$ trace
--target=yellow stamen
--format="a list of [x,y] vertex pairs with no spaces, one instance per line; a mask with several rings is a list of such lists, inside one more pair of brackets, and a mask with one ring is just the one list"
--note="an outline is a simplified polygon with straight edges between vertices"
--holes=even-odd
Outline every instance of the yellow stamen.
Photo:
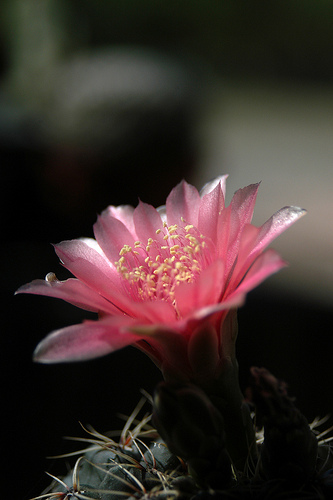
[[[125,244],[119,253],[119,259],[115,264],[118,271],[128,284],[128,292],[139,300],[165,300],[172,303],[178,315],[175,294],[176,287],[183,283],[193,283],[201,271],[203,265],[208,265],[202,251],[206,245],[203,236],[199,234],[192,224],[181,226],[176,224],[167,226],[167,222],[163,222],[164,233],[163,238],[165,244],[161,246],[161,240],[148,238],[146,244],[139,241],[134,242],[134,249],[129,245]],[[158,235],[162,233],[163,229],[159,228],[154,232]],[[181,217],[182,222],[186,222]]]

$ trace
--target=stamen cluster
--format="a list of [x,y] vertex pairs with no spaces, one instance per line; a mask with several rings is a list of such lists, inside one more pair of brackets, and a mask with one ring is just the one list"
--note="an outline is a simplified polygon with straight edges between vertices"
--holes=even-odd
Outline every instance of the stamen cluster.
[[207,266],[209,254],[204,236],[192,225],[187,223],[182,219],[184,227],[176,224],[168,226],[165,221],[162,228],[157,229],[155,238],[148,238],[146,245],[140,241],[136,241],[133,248],[128,245],[124,245],[119,253],[120,259],[115,263],[117,270],[124,279],[127,291],[135,300],[166,300],[170,302],[176,307],[175,298],[176,287],[182,283],[193,283],[201,272]]

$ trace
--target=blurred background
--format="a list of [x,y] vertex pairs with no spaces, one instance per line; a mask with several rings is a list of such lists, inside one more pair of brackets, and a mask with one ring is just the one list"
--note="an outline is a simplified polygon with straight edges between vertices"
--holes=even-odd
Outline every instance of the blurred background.
[[74,365],[42,366],[32,364],[31,356],[36,343],[53,329],[83,321],[88,315],[61,301],[35,296],[12,296],[18,286],[54,271],[60,279],[68,276],[58,263],[50,243],[90,235],[98,213],[110,204],[137,204],[139,198],[158,207],[175,184],[184,178],[199,187],[218,174],[229,173],[227,200],[238,188],[262,180],[253,222],[259,225],[282,206],[294,204],[306,208],[309,214],[273,243],[291,265],[250,293],[246,304],[239,312],[240,333],[237,345],[242,389],[246,387],[250,365],[264,366],[289,383],[291,393],[308,418],[333,412],[332,387],[333,223],[333,4],[322,0],[256,2],[191,0],[160,2],[149,0],[2,0],[0,7],[0,140],[1,178],[2,346],[3,447],[6,465],[2,495],[25,500],[40,493],[50,481],[43,471],[61,475],[67,470],[64,462],[44,458],[71,450],[74,446],[61,440],[64,435],[84,435],[78,423],[90,424],[102,432],[123,425],[116,413],[130,413],[139,399],[141,387],[151,393],[161,375],[144,356],[131,347],[104,359]]

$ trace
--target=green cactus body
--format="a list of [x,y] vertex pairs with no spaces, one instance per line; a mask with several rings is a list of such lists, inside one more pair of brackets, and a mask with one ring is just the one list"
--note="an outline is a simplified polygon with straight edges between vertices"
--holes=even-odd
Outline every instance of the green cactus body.
[[[311,453],[302,454],[311,458],[311,474],[305,467],[306,480],[301,485],[297,477],[286,480],[285,475],[267,478],[267,460],[277,459],[274,442],[269,439],[265,445],[265,435],[267,429],[257,432],[257,442],[260,458],[256,467],[249,468],[247,475],[239,475],[233,469],[233,475],[229,476],[228,456],[224,448],[223,429],[219,429],[219,417],[207,399],[190,387],[185,387],[185,398],[178,407],[182,417],[169,430],[163,427],[166,437],[171,435],[172,439],[167,446],[157,431],[151,425],[152,415],[146,414],[141,420],[137,417],[144,404],[142,399],[128,419],[116,442],[110,435],[104,435],[91,428],[87,430],[89,437],[71,439],[89,443],[88,447],[79,452],[70,453],[66,456],[79,455],[71,472],[61,479],[51,476],[53,481],[48,490],[34,499],[63,500],[156,500],[218,500],[226,498],[241,499],[279,498],[290,490],[290,498],[300,498],[327,499],[332,498],[333,484],[333,455],[330,443],[332,438],[321,439],[331,431],[318,432],[316,428],[324,423],[326,419],[318,420],[308,427],[302,417],[305,441],[301,443],[302,451],[310,436],[311,448],[319,446],[315,465]],[[193,429],[188,423],[186,440],[180,439],[179,430],[185,424],[187,416],[186,410],[194,405],[203,405],[205,410],[201,417],[195,416]],[[159,393],[158,401],[163,396],[163,405],[170,400],[173,410],[177,398],[182,397],[184,389],[172,394],[162,386]],[[288,444],[284,448],[290,461],[296,456],[292,447],[294,442],[299,449],[299,439],[290,440],[287,434]],[[207,419],[211,423],[206,430],[207,438],[200,437],[200,420],[207,426]],[[168,409],[159,405],[159,412],[153,422],[168,415]],[[186,444],[191,433],[198,442],[190,445],[187,453]],[[279,399],[284,404],[291,404],[285,395],[278,393]],[[280,454],[285,442],[280,438],[277,450]],[[209,437],[216,434],[219,439],[213,439],[211,444]],[[182,448],[183,458],[176,456]],[[221,449],[217,448],[217,442],[221,442]],[[268,444],[270,456],[266,455]]]

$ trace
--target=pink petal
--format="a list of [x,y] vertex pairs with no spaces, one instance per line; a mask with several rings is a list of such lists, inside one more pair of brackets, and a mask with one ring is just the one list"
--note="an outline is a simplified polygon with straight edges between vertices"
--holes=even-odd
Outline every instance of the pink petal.
[[232,199],[231,204],[232,211],[237,213],[241,223],[241,227],[250,222],[251,222],[254,210],[257,194],[260,184],[261,183],[256,183],[258,184],[253,184],[241,189],[237,190],[234,195]]
[[119,253],[125,244],[131,246],[133,246],[136,239],[122,222],[111,215],[112,209],[108,208],[99,216],[94,226],[94,234],[97,241],[107,257],[113,264],[119,260]]
[[225,272],[231,268],[236,255],[236,253],[231,254],[230,249],[230,241],[234,241],[237,236],[239,228],[240,223],[236,213],[233,213],[229,204],[219,215],[217,220],[216,239],[216,243],[217,253],[219,257],[223,259],[226,265],[226,269]]
[[227,311],[231,309],[235,309],[243,305],[245,301],[246,297],[245,293],[233,294],[228,297],[221,302],[220,303],[204,307],[194,312],[191,319],[198,321],[202,321],[203,319],[208,318],[214,314],[219,313],[223,311]]
[[115,317],[104,321],[86,321],[81,324],[68,327],[54,331],[39,343],[34,353],[34,360],[43,363],[49,363],[79,361],[96,358],[112,352],[134,343],[141,338],[125,329],[130,325],[130,319],[122,317]]
[[144,203],[140,201],[138,206],[134,209],[134,220],[135,228],[138,240],[146,244],[149,237],[153,239],[163,241],[163,234],[157,235],[155,230],[162,228],[163,226],[162,220],[160,215],[154,207],[148,204]]
[[226,209],[222,211],[218,221],[217,237],[218,255],[225,259],[226,267],[225,272],[227,278],[232,269],[237,258],[240,241],[240,237],[244,226],[250,222],[252,218],[254,207],[259,186],[259,184],[253,184],[237,191],[234,195],[230,205]]
[[185,283],[181,284],[176,288],[175,297],[178,311],[183,318],[195,311],[205,307],[219,302],[224,284],[223,280],[224,272],[224,265],[222,260],[217,260],[203,271],[194,283]]
[[233,272],[233,279],[229,286],[235,286],[242,278],[252,263],[263,250],[278,236],[307,212],[299,207],[284,207],[273,215],[268,221],[258,228],[252,225],[247,225],[243,231],[240,244],[237,264]]
[[235,297],[239,294],[244,294],[251,290],[263,281],[269,276],[287,265],[285,261],[284,262],[276,251],[272,249],[269,249],[259,256],[252,266],[242,282],[227,298],[229,300]]
[[112,206],[112,205],[108,207],[109,214],[123,223],[133,236],[135,238],[136,238],[133,218],[134,209],[132,206],[128,205]]
[[56,246],[56,250],[58,255],[68,270],[111,303],[113,310],[117,308],[118,312],[150,322],[166,322],[174,319],[175,315],[175,311],[171,304],[163,301],[135,301],[128,296],[123,285],[123,280],[107,261],[93,249],[88,246],[82,240],[72,240],[74,241],[63,242]]
[[[100,253],[84,240],[68,240],[55,245],[54,248],[59,258],[66,268],[72,272],[72,268],[75,268],[78,274],[73,273],[79,278],[86,282],[99,290],[99,286],[107,281],[115,286],[119,286],[120,278],[114,266],[108,260],[105,255]],[[96,277],[92,271],[92,267],[96,272]]]
[[126,296],[122,285],[122,281],[114,267],[105,258],[83,241],[79,240],[74,240],[70,241],[65,241],[55,246],[56,252],[66,268],[73,274],[91,288],[108,300],[124,314],[132,315],[131,310],[131,305],[132,301]]
[[159,300],[151,301],[144,301],[132,302],[131,307],[132,315],[146,322],[156,324],[166,324],[172,322],[176,320],[176,315],[174,307],[168,302]]
[[204,185],[202,189],[200,190],[200,194],[201,198],[208,194],[212,191],[219,185],[221,188],[223,193],[223,197],[225,198],[226,190],[226,181],[228,177],[228,174],[226,175],[219,176]]
[[220,183],[218,183],[214,189],[203,196],[200,205],[198,217],[198,227],[199,231],[207,237],[209,237],[212,241],[216,243],[217,239],[217,229],[219,216],[221,215],[222,211],[225,207],[225,203],[224,196]]
[[35,294],[63,299],[64,300],[76,306],[89,311],[96,312],[100,312],[102,311],[111,314],[118,314],[119,312],[112,304],[82,282],[76,279],[71,278],[65,281],[50,281],[38,279],[19,288],[16,293],[22,293]]
[[166,206],[167,220],[169,225],[177,224],[183,226],[182,217],[186,223],[197,226],[198,218],[198,214],[201,198],[196,188],[182,180],[172,191],[171,191],[166,201]]
[[306,210],[298,207],[291,206],[289,207],[285,207],[281,209],[277,212],[265,223],[261,227],[259,232],[252,252],[256,252],[262,250],[291,225],[297,221],[298,219],[306,214]]

